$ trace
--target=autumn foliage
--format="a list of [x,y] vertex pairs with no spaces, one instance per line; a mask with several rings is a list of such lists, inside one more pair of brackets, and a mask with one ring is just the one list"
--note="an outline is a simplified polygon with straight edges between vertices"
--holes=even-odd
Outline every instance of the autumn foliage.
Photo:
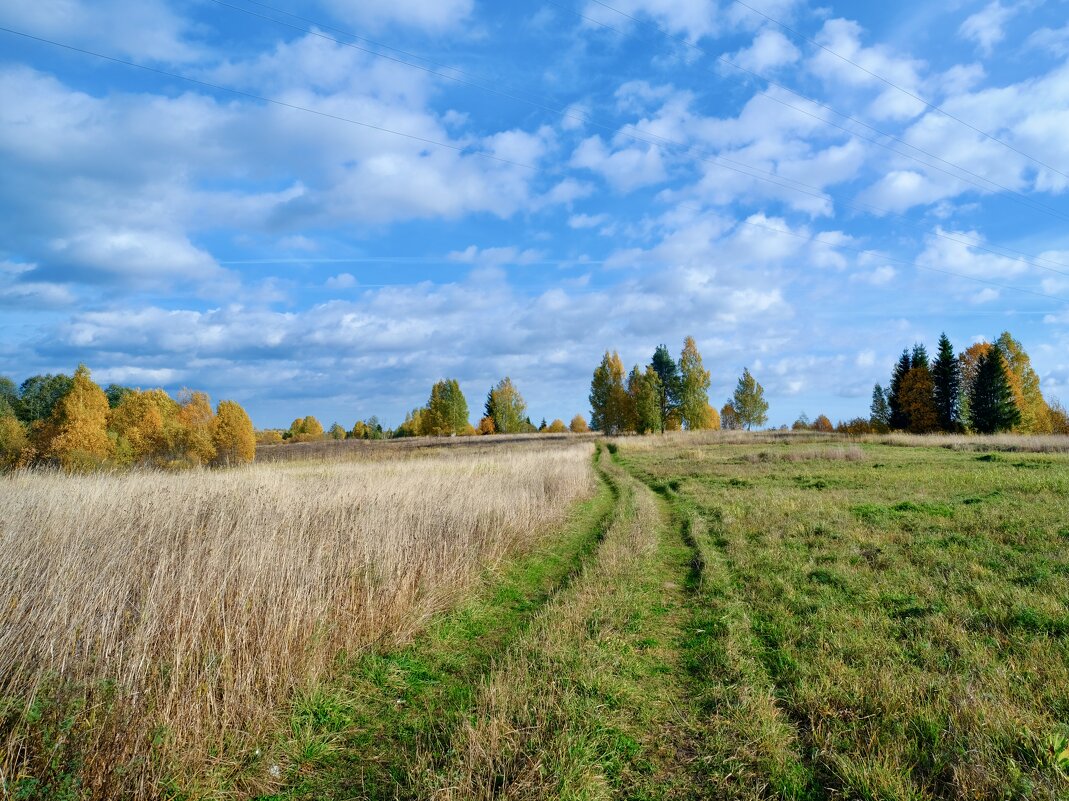
[[[29,402],[22,408],[27,415],[42,415],[25,424],[8,407],[0,416],[0,468],[11,469],[39,463],[56,465],[69,472],[137,466],[167,468],[207,465],[235,465],[254,461],[256,442],[252,424],[242,407],[233,401],[222,401],[214,413],[205,392],[183,391],[178,402],[161,389],[143,390],[109,387],[108,394],[92,380],[89,369],[82,365],[68,381],[30,379],[22,386]],[[62,387],[62,392],[41,401],[39,386]]]

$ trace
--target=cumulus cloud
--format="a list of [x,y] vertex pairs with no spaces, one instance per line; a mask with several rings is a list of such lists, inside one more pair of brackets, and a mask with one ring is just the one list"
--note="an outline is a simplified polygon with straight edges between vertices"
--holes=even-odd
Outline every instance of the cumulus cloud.
[[797,62],[801,56],[800,52],[789,39],[777,30],[767,28],[760,31],[754,39],[751,45],[729,56],[729,60],[749,70],[761,73]]
[[959,33],[962,37],[975,43],[980,51],[986,55],[990,55],[995,45],[1005,37],[1004,26],[1020,9],[1020,5],[1005,6],[998,0],[994,0],[981,10],[967,17],[959,28]]

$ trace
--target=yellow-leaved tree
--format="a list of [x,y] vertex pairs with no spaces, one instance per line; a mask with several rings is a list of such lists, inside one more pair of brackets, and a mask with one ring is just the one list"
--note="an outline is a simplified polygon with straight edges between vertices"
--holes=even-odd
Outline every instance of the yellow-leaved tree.
[[79,365],[74,375],[70,389],[57,403],[47,425],[47,456],[56,460],[68,471],[85,470],[100,466],[113,455],[114,447],[107,431],[107,421],[109,408],[107,397],[102,389],[92,381],[89,369],[84,365]]
[[162,465],[169,461],[172,442],[178,432],[177,416],[181,407],[162,388],[145,391],[135,390],[125,394],[117,406],[110,410],[108,428],[115,438],[116,451],[115,458],[121,464],[136,464],[150,461]]
[[569,429],[573,434],[588,433],[590,430],[587,421],[581,414],[576,414],[569,423]]
[[0,469],[11,469],[23,466],[32,458],[33,453],[25,427],[12,413],[0,414]]
[[254,428],[248,415],[240,405],[233,401],[221,401],[217,407],[215,416],[212,422],[211,439],[216,452],[214,461],[218,464],[229,466],[251,463],[255,457],[256,445]]
[[549,425],[547,429],[546,429],[548,433],[566,433],[567,429],[563,421],[559,419],[554,419]]
[[209,397],[205,392],[185,390],[180,395],[180,407],[177,414],[178,429],[177,434],[177,441],[181,455],[180,459],[190,465],[202,465],[211,463],[215,459],[216,453],[212,435],[213,427],[213,414]]

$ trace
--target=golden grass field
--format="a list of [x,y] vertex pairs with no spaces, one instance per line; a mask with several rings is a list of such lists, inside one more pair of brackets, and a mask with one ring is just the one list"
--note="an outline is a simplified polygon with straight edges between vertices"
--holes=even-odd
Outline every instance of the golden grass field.
[[403,452],[370,461],[273,463],[226,471],[151,472],[78,476],[26,471],[0,478],[0,688],[3,755],[0,772],[3,787],[76,798],[155,797],[164,779],[178,786],[226,785],[291,694],[329,672],[338,655],[378,642],[402,642],[432,614],[450,604],[479,573],[508,555],[526,550],[562,519],[575,501],[593,491],[589,443],[557,442],[546,445]]

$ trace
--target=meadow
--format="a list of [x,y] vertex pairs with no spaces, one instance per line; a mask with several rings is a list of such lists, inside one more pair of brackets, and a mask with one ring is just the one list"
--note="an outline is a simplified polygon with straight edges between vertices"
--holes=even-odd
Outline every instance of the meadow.
[[505,799],[1068,799],[1069,779],[1069,442],[1064,438],[861,437],[729,432],[590,440],[534,437],[492,445],[473,437],[461,446],[315,450],[293,460],[224,472],[80,476],[27,473],[3,480],[2,595],[4,792],[18,798]]
[[219,791],[245,798],[270,778],[271,751],[264,734],[277,728],[280,707],[327,674],[347,652],[404,642],[436,612],[451,605],[477,577],[507,556],[531,549],[563,520],[575,501],[591,493],[590,444],[544,443],[476,450],[409,450],[381,459],[342,462],[300,461],[220,471],[101,473],[81,476],[22,470],[0,479],[0,789],[0,797],[35,798],[202,797]]

